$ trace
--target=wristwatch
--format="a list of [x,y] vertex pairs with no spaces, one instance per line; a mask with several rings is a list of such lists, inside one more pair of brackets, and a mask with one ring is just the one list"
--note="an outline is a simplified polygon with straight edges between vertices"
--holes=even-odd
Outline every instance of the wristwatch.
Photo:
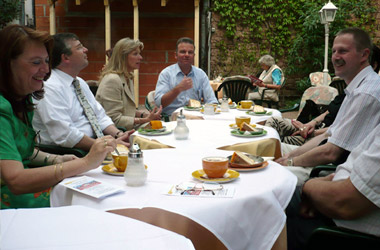
[[294,166],[293,162],[293,158],[289,158],[287,161],[287,166]]

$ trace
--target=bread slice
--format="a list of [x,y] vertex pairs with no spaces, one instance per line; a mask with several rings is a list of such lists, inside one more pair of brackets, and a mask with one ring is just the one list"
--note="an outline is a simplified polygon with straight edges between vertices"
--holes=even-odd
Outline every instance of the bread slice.
[[254,165],[255,163],[255,161],[246,155],[242,152],[237,151],[235,152],[234,152],[231,158],[231,163],[241,164],[250,165]]
[[243,122],[241,125],[240,130],[243,131],[255,131],[255,130],[254,126],[250,126],[252,125],[245,123],[247,122]]
[[265,113],[265,110],[263,106],[258,105],[254,105],[253,110],[253,112],[258,113]]
[[197,100],[193,99],[190,99],[189,102],[188,106],[191,107],[195,108],[199,108],[201,107],[201,103]]

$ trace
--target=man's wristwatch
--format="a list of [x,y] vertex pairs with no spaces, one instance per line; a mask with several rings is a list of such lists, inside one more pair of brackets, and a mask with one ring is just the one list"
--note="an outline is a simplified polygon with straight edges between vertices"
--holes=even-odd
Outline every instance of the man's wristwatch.
[[287,166],[294,166],[293,162],[293,158],[289,158],[287,161]]

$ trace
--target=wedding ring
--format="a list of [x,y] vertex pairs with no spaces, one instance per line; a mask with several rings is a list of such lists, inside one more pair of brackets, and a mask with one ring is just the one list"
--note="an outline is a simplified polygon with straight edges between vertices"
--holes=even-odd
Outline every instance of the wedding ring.
[[107,141],[108,140],[104,139],[104,147],[106,148],[108,146]]
[[304,129],[305,128],[300,128],[300,131],[303,131]]

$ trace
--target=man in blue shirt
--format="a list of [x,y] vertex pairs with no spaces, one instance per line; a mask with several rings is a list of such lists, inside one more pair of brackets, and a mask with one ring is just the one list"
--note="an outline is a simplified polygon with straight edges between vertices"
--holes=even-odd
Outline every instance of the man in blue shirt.
[[195,48],[193,40],[184,36],[177,41],[175,56],[177,63],[167,67],[160,73],[155,92],[155,102],[157,106],[163,105],[163,112],[170,115],[178,108],[188,105],[189,100],[193,99],[201,101],[202,97],[205,103],[217,103],[217,100],[209,82],[209,79],[203,70],[192,65],[194,61],[194,52]]

